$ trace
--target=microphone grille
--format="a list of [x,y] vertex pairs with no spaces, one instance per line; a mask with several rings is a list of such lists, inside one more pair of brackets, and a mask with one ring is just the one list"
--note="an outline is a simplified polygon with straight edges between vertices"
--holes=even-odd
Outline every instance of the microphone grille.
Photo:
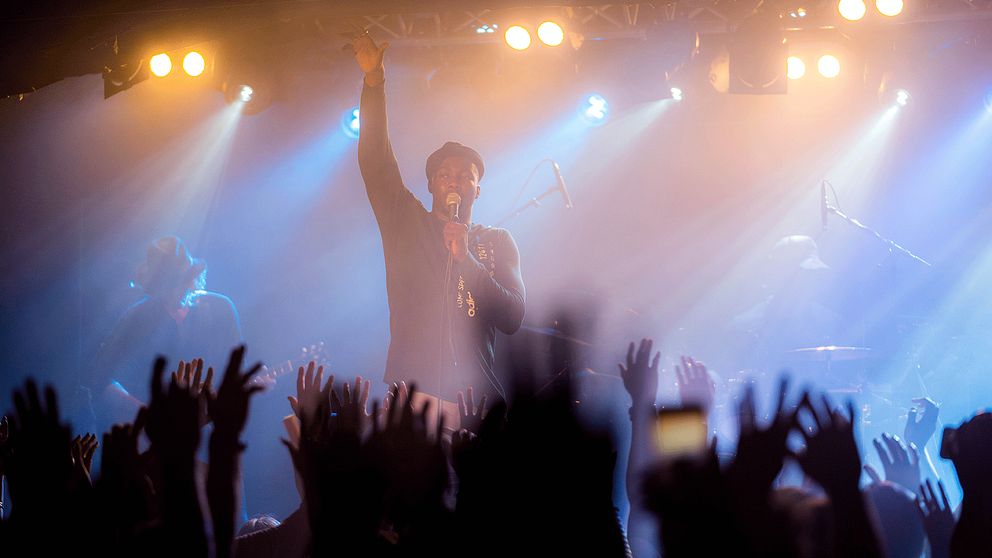
[[461,202],[461,197],[458,193],[452,192],[447,194],[446,199],[446,205],[459,205]]

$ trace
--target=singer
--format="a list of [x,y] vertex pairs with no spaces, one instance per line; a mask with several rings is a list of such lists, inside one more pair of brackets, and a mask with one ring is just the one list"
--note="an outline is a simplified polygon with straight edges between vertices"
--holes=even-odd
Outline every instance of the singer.
[[389,384],[403,380],[416,382],[418,391],[435,397],[447,416],[446,424],[457,428],[455,399],[458,391],[472,385],[477,393],[502,394],[493,370],[495,329],[511,335],[518,329],[523,319],[525,294],[516,244],[508,231],[472,223],[472,209],[481,192],[479,183],[486,169],[480,153],[460,143],[447,142],[426,160],[427,189],[433,199],[430,211],[405,187],[388,137],[384,83],[383,54],[389,44],[376,45],[367,33],[355,39],[353,46],[356,61],[365,74],[360,107],[361,120],[358,160],[368,196],[379,227],[384,251],[391,334],[384,379]]

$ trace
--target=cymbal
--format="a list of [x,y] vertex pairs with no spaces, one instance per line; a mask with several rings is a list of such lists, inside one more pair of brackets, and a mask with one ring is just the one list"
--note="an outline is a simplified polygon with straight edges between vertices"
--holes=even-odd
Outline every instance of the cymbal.
[[829,345],[825,346],[802,348],[787,351],[788,354],[797,360],[817,362],[863,360],[869,358],[872,353],[872,349],[867,347]]
[[555,328],[545,327],[539,327],[523,325],[519,329],[540,335],[564,341],[582,346],[591,347],[592,344],[578,338],[570,336],[563,332]]

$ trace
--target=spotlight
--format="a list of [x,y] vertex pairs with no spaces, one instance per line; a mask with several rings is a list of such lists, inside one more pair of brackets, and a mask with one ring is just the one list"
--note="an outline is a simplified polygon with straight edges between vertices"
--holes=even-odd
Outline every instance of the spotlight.
[[807,12],[804,7],[800,7],[796,9],[789,12],[789,16],[794,19],[802,19],[807,16]]
[[476,28],[476,34],[493,34],[498,28],[497,24],[488,25],[487,23]]
[[803,60],[796,56],[789,56],[787,60],[787,75],[789,79],[796,80],[805,76],[806,70],[806,66]]
[[903,11],[904,5],[904,0],[876,0],[876,7],[879,12],[880,13],[885,16],[892,17],[899,15]]
[[552,47],[561,45],[564,41],[564,30],[559,24],[552,21],[545,21],[539,25],[537,32],[539,40],[546,45]]
[[238,89],[238,98],[241,102],[245,103],[249,103],[253,99],[255,92],[253,88],[249,85],[241,85]]
[[588,123],[595,125],[602,124],[605,120],[609,112],[609,105],[607,101],[602,95],[596,94],[592,94],[587,97],[582,104],[581,115]]
[[356,140],[359,136],[360,126],[360,114],[358,106],[345,111],[342,117],[341,124],[343,132],[349,137]]
[[205,61],[203,55],[196,51],[191,51],[184,56],[183,63],[183,69],[189,76],[194,77],[200,76],[204,72],[205,66]]
[[904,107],[910,103],[911,96],[907,90],[903,89],[898,89],[895,93],[895,103],[899,106]]
[[157,77],[165,77],[172,71],[172,61],[168,54],[164,53],[159,53],[151,57],[149,64],[151,73]]
[[682,101],[684,97],[684,93],[680,88],[676,87],[670,87],[671,98],[675,101]]
[[822,56],[818,59],[817,66],[819,72],[821,76],[832,79],[838,76],[841,69],[840,62],[835,56],[828,54]]
[[515,25],[508,28],[504,34],[504,39],[508,46],[509,46],[515,50],[525,50],[531,45],[531,35],[523,26]]
[[867,8],[864,0],[839,0],[838,5],[838,11],[842,17],[850,21],[857,21],[863,18],[867,12]]

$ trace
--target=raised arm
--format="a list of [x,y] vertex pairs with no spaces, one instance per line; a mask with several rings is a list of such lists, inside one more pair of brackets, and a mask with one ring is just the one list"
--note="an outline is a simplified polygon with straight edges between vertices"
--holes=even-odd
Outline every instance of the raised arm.
[[519,252],[511,235],[506,231],[500,231],[499,254],[496,267],[492,276],[486,268],[469,250],[464,261],[458,264],[458,272],[475,288],[479,290],[475,295],[491,313],[491,320],[498,329],[507,334],[512,334],[520,327],[524,314],[525,290],[520,271]]
[[364,73],[364,79],[360,105],[361,124],[358,151],[359,166],[374,213],[381,229],[386,232],[410,210],[423,207],[413,194],[404,186],[395,156],[388,137],[384,79],[383,55],[389,43],[378,45],[366,34],[356,39],[353,44],[356,61]]

